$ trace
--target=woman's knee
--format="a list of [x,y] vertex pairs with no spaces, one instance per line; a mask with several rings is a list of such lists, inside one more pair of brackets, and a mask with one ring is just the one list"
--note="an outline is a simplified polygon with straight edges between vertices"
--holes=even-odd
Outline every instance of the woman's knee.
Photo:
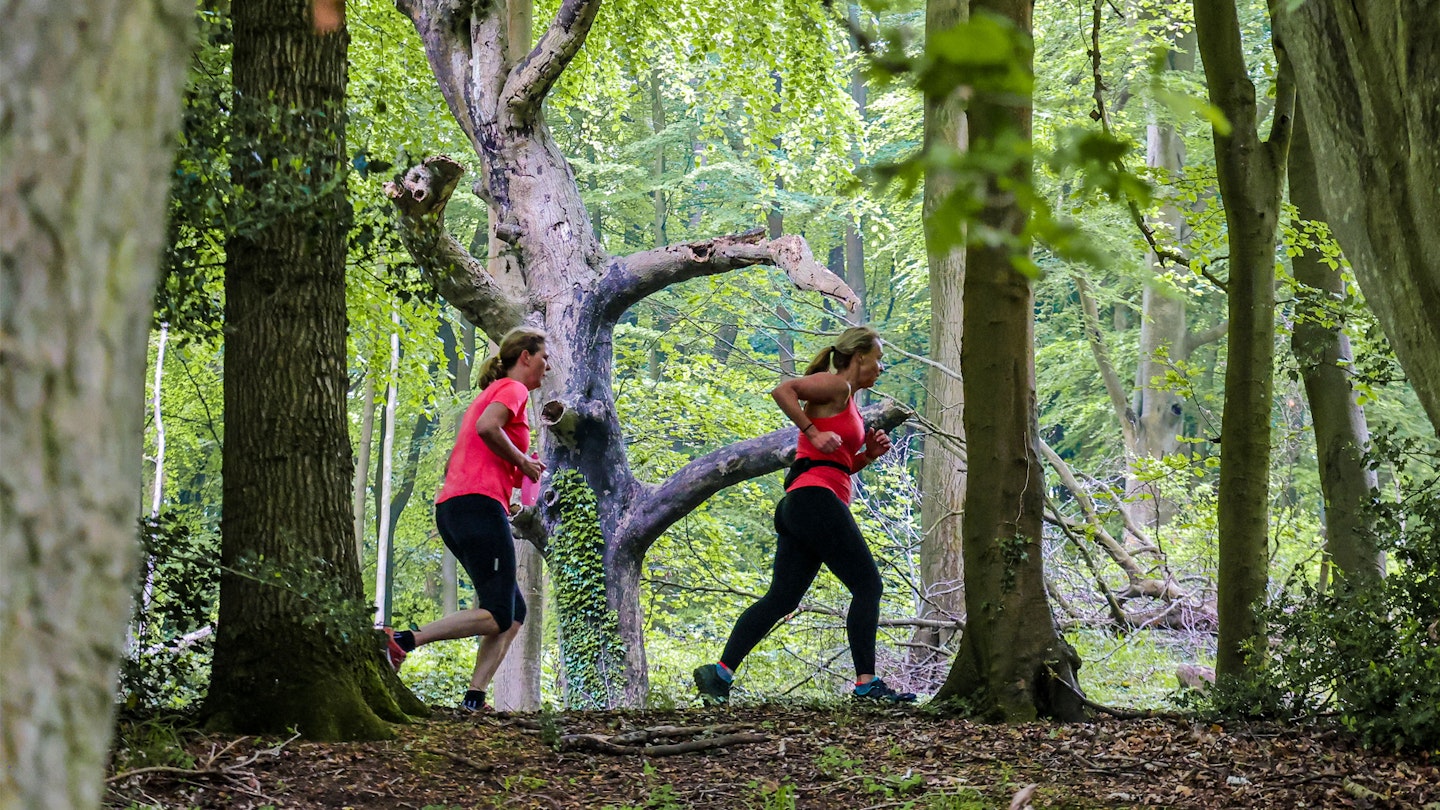
[[852,599],[858,603],[879,605],[883,595],[883,583],[877,571],[873,576],[862,578],[851,587]]
[[490,611],[497,629],[492,635],[504,635],[513,628],[517,628],[521,625],[516,621],[510,612],[504,612]]
[[770,591],[765,594],[757,604],[768,613],[784,616],[794,612],[799,606],[803,598],[803,593],[780,592]]

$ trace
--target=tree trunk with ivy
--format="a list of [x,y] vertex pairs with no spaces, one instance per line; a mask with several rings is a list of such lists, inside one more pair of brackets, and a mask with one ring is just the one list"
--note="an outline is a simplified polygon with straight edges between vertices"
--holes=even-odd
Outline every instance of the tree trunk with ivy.
[[[1366,513],[1378,487],[1377,473],[1364,462],[1369,436],[1364,408],[1358,403],[1351,379],[1354,358],[1346,331],[1342,305],[1347,296],[1338,255],[1326,257],[1313,245],[1292,258],[1293,275],[1299,287],[1291,345],[1302,375],[1313,424],[1324,509],[1327,552],[1333,569],[1356,585],[1374,584],[1384,575],[1384,556],[1377,547],[1373,521]],[[1317,223],[1326,222],[1321,201],[1318,169],[1303,109],[1298,105],[1289,163],[1290,195],[1299,219]]]
[[[1030,183],[1031,162],[1018,158],[1006,177],[990,178],[976,228],[1008,236],[1006,242],[972,240],[968,245],[963,293],[965,331],[961,346],[964,381],[968,471],[963,528],[966,623],[952,669],[935,699],[968,699],[982,715],[1012,723],[1046,717],[1069,721],[1084,719],[1084,708],[1075,673],[1080,663],[1077,654],[1059,635],[1049,604],[1043,573],[1042,520],[1045,481],[1039,453],[1034,361],[1034,296],[1030,278],[1018,271],[1016,258],[1029,259],[1026,228],[1031,213],[1022,196],[1002,189]],[[1030,97],[1020,102],[991,93],[977,93],[968,104],[968,123],[971,148],[994,149],[997,144],[1031,137]],[[1031,73],[1031,0],[971,0],[971,14],[987,12],[1007,19],[1017,30],[1015,59]]]
[[1319,170],[1317,177],[1327,219],[1356,272],[1356,278],[1437,432],[1440,428],[1440,280],[1440,151],[1433,146],[1440,137],[1440,22],[1433,0],[1386,0],[1382,2],[1346,2],[1338,0],[1279,3],[1273,12],[1274,26],[1295,66],[1297,90],[1310,116],[1310,131]]
[[[568,470],[578,471],[597,500],[593,518],[604,541],[605,610],[613,611],[624,651],[623,688],[606,699],[631,705],[642,704],[648,691],[639,586],[645,553],[664,530],[722,488],[788,465],[796,437],[793,427],[720,449],[689,464],[659,484],[637,480],[629,465],[612,389],[614,325],[630,306],[674,283],[756,265],[781,265],[799,287],[828,295],[853,307],[855,297],[844,283],[815,261],[800,236],[767,238],[762,230],[669,246],[621,257],[607,255],[596,238],[573,173],[544,122],[541,105],[583,43],[600,8],[600,0],[564,0],[533,48],[510,19],[513,2],[475,4],[422,0],[400,0],[399,7],[415,24],[444,97],[480,161],[481,177],[473,190],[489,204],[490,260],[473,258],[444,228],[443,211],[464,170],[450,158],[431,157],[386,187],[399,212],[402,239],[439,293],[493,340],[523,322],[544,326],[553,369],[541,389],[544,455],[552,481]],[[517,533],[543,546],[566,516],[553,487],[546,488],[538,505],[516,516]],[[871,414],[873,423],[891,427],[904,419],[901,407],[887,404]]]
[[225,431],[220,610],[207,710],[211,726],[246,733],[278,733],[294,728],[310,739],[371,739],[391,736],[387,723],[424,710],[382,661],[383,643],[373,630],[356,557],[349,490],[353,466],[346,419],[346,352],[345,265],[349,215],[344,186],[344,99],[348,32],[316,33],[307,0],[266,0],[234,5],[232,177],[257,204],[240,219],[254,224],[233,234],[227,243],[226,298]]
[[194,4],[172,1],[141,3],[90,2],[6,4],[0,29],[0,275],[0,492],[0,760],[0,807],[99,807],[114,715],[116,678],[137,579],[143,380],[159,252],[164,241],[165,200],[183,86]]
[[1221,436],[1222,458],[1218,488],[1218,540],[1217,607],[1219,627],[1217,677],[1235,677],[1251,671],[1260,661],[1248,652],[1262,632],[1255,609],[1264,598],[1268,576],[1268,488],[1273,384],[1276,236],[1294,108],[1294,90],[1283,46],[1277,39],[1275,50],[1278,62],[1273,119],[1268,139],[1260,140],[1255,87],[1247,72],[1235,4],[1226,0],[1194,0],[1198,43],[1212,103],[1224,113],[1229,128],[1214,130],[1218,183],[1225,212],[1229,253],[1228,303],[1229,333]]

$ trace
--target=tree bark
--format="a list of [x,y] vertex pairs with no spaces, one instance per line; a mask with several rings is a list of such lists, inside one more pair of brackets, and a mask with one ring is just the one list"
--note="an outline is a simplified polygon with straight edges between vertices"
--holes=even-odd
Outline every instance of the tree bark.
[[[485,264],[473,258],[443,229],[443,210],[463,171],[457,162],[432,157],[386,187],[400,214],[401,237],[441,294],[492,338],[523,321],[544,325],[553,370],[538,392],[546,424],[543,457],[552,475],[577,469],[596,494],[599,525],[606,542],[607,597],[617,616],[628,655],[624,696],[629,703],[641,703],[648,687],[638,597],[638,566],[651,542],[679,516],[652,491],[676,492],[666,484],[657,488],[636,480],[629,466],[612,390],[612,327],[631,305],[674,283],[763,263],[782,267],[798,287],[838,298],[852,311],[857,300],[847,286],[815,261],[803,239],[792,235],[768,240],[761,231],[659,248],[625,257],[608,257],[593,234],[573,173],[544,124],[541,106],[546,94],[582,44],[599,7],[599,0],[564,0],[532,50],[517,57],[507,44],[512,36],[505,24],[506,3],[478,6],[457,17],[451,4],[438,0],[401,0],[399,6],[413,20],[445,98],[480,160],[483,176],[474,189],[490,205],[491,257]],[[674,496],[692,509],[720,487],[781,467],[788,461],[759,444],[742,443],[749,455],[717,451],[680,472],[722,485]],[[560,519],[561,506],[542,494],[540,507],[516,517],[541,544]],[[741,467],[750,474],[732,477]]]
[[1433,426],[1440,434],[1440,317],[1440,267],[1434,260],[1440,253],[1440,153],[1432,147],[1440,136],[1440,49],[1440,17],[1432,0],[1396,0],[1374,3],[1310,0],[1302,4],[1284,3],[1273,14],[1275,29],[1293,60],[1298,92],[1310,116],[1310,129],[1324,211],[1370,305],[1386,333]]
[[0,593],[0,762],[0,807],[98,807],[114,716],[116,675],[135,583],[137,494],[142,488],[143,381],[158,259],[165,232],[165,201],[193,18],[193,4],[168,0],[154,3],[102,2],[8,4],[0,30],[0,311]]
[[225,413],[220,613],[207,709],[211,726],[246,733],[271,733],[293,728],[312,739],[383,738],[391,734],[383,720],[399,721],[423,708],[382,665],[381,644],[371,629],[353,542],[349,487],[353,470],[345,414],[347,328],[344,280],[349,211],[345,196],[343,110],[348,32],[315,33],[305,0],[259,0],[234,6],[232,177],[260,205],[244,212],[248,226],[233,233],[227,243]]
[[[843,243],[845,256],[844,279],[857,297],[859,304],[851,317],[851,323],[862,324],[867,321],[868,314],[867,307],[866,274],[863,229],[864,225],[863,216],[853,213],[846,217]],[[857,61],[851,73],[850,94],[860,120],[865,122],[867,103],[867,87],[862,63]],[[863,157],[858,139],[851,149],[852,164],[857,175],[862,171]],[[859,29],[859,4],[851,3],[848,8],[848,20],[852,31]],[[852,35],[851,44],[852,50],[858,50],[858,44]]]
[[1212,103],[1226,115],[1231,131],[1214,130],[1218,180],[1226,217],[1230,272],[1228,282],[1229,346],[1226,368],[1219,491],[1218,643],[1217,670],[1218,677],[1242,676],[1261,663],[1248,649],[1262,633],[1256,612],[1268,582],[1268,486],[1273,379],[1275,239],[1292,124],[1294,91],[1282,41],[1276,39],[1275,50],[1279,63],[1272,126],[1268,140],[1260,141],[1255,88],[1247,73],[1235,4],[1226,0],[1194,0],[1198,42]]
[[[1012,723],[1046,716],[1068,721],[1084,718],[1083,698],[1075,678],[1079,657],[1059,636],[1046,593],[1041,546],[1044,480],[1039,452],[1034,362],[1034,298],[1030,280],[1014,267],[1014,245],[973,242],[968,245],[963,293],[965,329],[961,349],[966,407],[964,416],[969,472],[962,525],[967,619],[954,664],[936,699],[970,698],[978,702],[983,713]],[[1017,136],[1028,140],[1031,133],[1031,102],[977,95],[969,102],[968,119],[970,143],[980,149]],[[1024,231],[1030,215],[1022,196],[1003,191],[999,177],[989,179],[978,224],[1018,238]],[[1012,21],[1022,38],[1015,55],[1030,71],[1031,0],[972,0],[971,13],[988,12]],[[1031,162],[1018,158],[1007,177],[1014,184],[1030,183]]]
[[[931,311],[929,342],[930,357],[943,368],[928,366],[926,372],[925,420],[930,432],[925,436],[921,475],[921,536],[920,557],[921,592],[917,615],[925,619],[961,619],[965,614],[961,528],[967,481],[965,460],[964,393],[962,376],[946,371],[961,368],[961,342],[964,314],[965,257],[963,223],[939,219],[936,213],[955,186],[953,179],[933,170],[925,175],[922,209],[928,262]],[[965,100],[956,92],[944,98],[925,98],[924,148],[933,154],[966,149]],[[967,20],[969,0],[928,0],[926,8],[926,35],[930,38]],[[914,641],[928,646],[914,648],[913,663],[932,663],[936,656],[932,649],[945,647],[955,630],[922,626],[916,630]]]
[[[1313,422],[1321,487],[1325,508],[1326,548],[1333,567],[1357,585],[1375,584],[1384,574],[1384,556],[1377,548],[1373,522],[1366,509],[1378,489],[1377,474],[1365,464],[1364,455],[1370,439],[1364,409],[1358,403],[1351,382],[1353,355],[1342,317],[1336,314],[1336,306],[1345,296],[1345,285],[1339,267],[1326,265],[1318,250],[1309,249],[1292,258],[1293,274],[1300,288],[1291,345],[1302,375]],[[1303,108],[1299,104],[1289,160],[1290,197],[1300,219],[1325,223],[1320,191],[1319,172]]]

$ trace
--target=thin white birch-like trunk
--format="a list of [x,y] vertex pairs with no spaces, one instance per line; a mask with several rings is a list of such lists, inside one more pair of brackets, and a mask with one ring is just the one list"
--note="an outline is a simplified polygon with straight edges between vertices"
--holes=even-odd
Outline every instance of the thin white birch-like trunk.
[[354,516],[354,529],[357,563],[363,571],[364,547],[367,519],[366,493],[375,419],[375,378],[367,372],[362,391],[362,421],[357,450],[357,460],[354,474],[352,503]]
[[393,545],[388,510],[391,499],[393,450],[398,393],[399,349],[399,316],[396,310],[391,316],[396,328],[391,337],[391,350],[383,424],[383,436],[380,464],[379,496],[377,506],[377,542],[376,595],[377,619],[383,624],[389,624],[391,599],[390,588],[392,577]]
[[[163,498],[164,472],[166,439],[163,418],[161,390],[163,378],[163,370],[168,334],[168,323],[162,323],[159,330],[156,361],[152,382],[152,392],[151,403],[156,442],[152,480],[152,491],[149,514],[152,520],[158,518]],[[146,617],[153,597],[155,560],[152,555],[145,560],[146,575],[137,612],[137,621],[134,629],[138,637],[143,637]]]

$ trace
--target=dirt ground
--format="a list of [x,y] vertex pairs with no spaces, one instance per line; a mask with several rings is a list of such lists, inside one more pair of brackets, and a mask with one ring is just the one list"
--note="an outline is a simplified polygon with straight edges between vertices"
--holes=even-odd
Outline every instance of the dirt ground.
[[293,739],[186,735],[183,744],[193,764],[156,766],[126,756],[108,782],[108,807],[291,808],[691,808],[914,808],[922,810],[985,808],[1240,807],[1273,808],[1401,807],[1440,810],[1440,757],[1391,755],[1365,750],[1334,732],[1256,725],[1215,726],[1180,720],[1109,720],[1069,725],[990,726],[919,711],[853,706],[789,706],[772,704],[669,712],[469,715],[441,708],[426,722],[400,728],[393,742],[322,744]]

